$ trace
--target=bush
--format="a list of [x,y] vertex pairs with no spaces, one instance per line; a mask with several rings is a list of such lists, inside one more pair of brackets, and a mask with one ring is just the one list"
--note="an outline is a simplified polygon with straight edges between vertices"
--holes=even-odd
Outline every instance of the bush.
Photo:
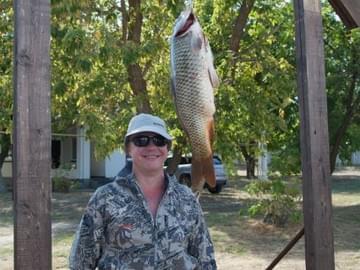
[[55,177],[53,178],[52,179],[52,191],[55,192],[59,192],[66,193],[70,192],[70,190],[72,186],[72,181],[63,177]]
[[289,146],[280,151],[276,151],[272,152],[271,159],[270,168],[269,166],[270,172],[270,174],[275,174],[280,173],[280,175],[295,175],[299,174],[300,171],[301,173],[301,165],[299,147],[297,146],[293,147]]
[[301,197],[298,185],[296,185],[282,181],[282,180],[277,179],[275,180],[268,180],[264,181],[256,180],[246,186],[246,191],[250,194],[258,198],[258,201],[249,206],[248,212],[250,216],[263,215],[263,221],[269,224],[273,224],[277,226],[285,226],[289,221],[296,222],[300,220],[301,213],[298,207]]
[[0,190],[3,189],[4,189],[4,191],[12,192],[13,190],[13,179],[11,178],[6,178],[0,177]]

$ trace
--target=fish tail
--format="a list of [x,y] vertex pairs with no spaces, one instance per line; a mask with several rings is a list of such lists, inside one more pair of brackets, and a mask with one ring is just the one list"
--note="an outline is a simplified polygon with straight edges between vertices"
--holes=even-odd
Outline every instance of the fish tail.
[[203,175],[203,162],[201,159],[197,159],[193,157],[192,159],[191,174],[191,187],[194,192],[196,191],[201,192],[205,183],[205,179]]
[[212,151],[212,147],[215,135],[215,128],[214,119],[212,119],[208,121],[208,128],[207,126],[208,134],[208,138],[210,146],[210,153],[211,153],[208,157],[204,158],[202,162],[203,164],[202,171],[203,169],[203,174],[206,180],[207,184],[211,187],[215,187],[216,185],[216,179],[213,162]]
[[214,168],[212,155],[202,161],[203,165],[202,169],[203,171],[203,175],[205,179],[205,180],[210,187],[215,187],[216,185],[216,178]]
[[208,130],[208,137],[210,144],[210,149],[212,149],[213,141],[214,143],[215,132],[215,128],[214,119],[212,119],[208,121],[207,132]]
[[192,187],[193,191],[201,191],[206,181],[210,187],[215,187],[216,185],[216,178],[213,164],[213,160],[212,156],[211,156],[199,159],[193,158],[192,161],[192,168],[191,175]]
[[214,120],[212,119],[207,122],[207,133],[206,140],[207,148],[206,150],[207,154],[199,156],[193,155],[192,162],[192,186],[193,190],[201,191],[205,183],[205,182],[211,187],[216,187],[216,179],[213,162],[212,153],[212,146],[215,134],[214,129]]

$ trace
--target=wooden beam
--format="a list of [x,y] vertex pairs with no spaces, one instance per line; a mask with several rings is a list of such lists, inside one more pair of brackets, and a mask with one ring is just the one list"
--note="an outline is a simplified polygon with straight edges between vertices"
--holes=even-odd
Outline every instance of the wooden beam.
[[306,270],[334,270],[334,254],[332,224],[332,212],[330,176],[329,145],[327,115],[327,103],[325,89],[324,50],[322,20],[320,12],[320,0],[295,0],[294,4],[296,23],[296,43],[298,90],[300,108],[301,150],[303,188],[303,204],[305,235],[305,246]]
[[358,27],[360,27],[360,1],[358,0],[329,0],[330,3],[333,7],[335,11],[341,19],[347,28],[352,29]]
[[50,101],[50,57],[49,53],[50,43],[50,0],[14,0],[15,25],[14,62],[14,105],[13,160],[14,202],[14,265],[16,270],[35,269],[46,270],[51,269],[51,196],[50,163],[51,154]]

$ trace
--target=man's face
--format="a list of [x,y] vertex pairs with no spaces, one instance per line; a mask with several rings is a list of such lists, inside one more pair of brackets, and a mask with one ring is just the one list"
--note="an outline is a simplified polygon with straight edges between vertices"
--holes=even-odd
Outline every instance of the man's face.
[[161,136],[155,133],[149,132],[145,132],[143,133],[135,134],[130,137],[130,141],[128,147],[128,154],[132,157],[133,167],[135,174],[137,170],[141,170],[142,173],[149,173],[158,171],[163,169],[163,165],[167,157],[168,153],[168,147],[167,140]]

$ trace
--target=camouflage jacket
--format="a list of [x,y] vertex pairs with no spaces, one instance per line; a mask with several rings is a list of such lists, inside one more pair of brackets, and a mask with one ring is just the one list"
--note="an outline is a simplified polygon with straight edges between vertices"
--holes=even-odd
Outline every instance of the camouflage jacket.
[[81,221],[72,246],[70,257],[70,269],[74,270],[91,269],[107,270],[138,269],[216,269],[216,264],[214,256],[214,249],[205,223],[200,205],[189,188],[178,183],[175,177],[166,176],[167,186],[154,219],[133,174],[129,174],[125,177],[117,176],[113,182],[103,186],[96,190],[89,202]]

